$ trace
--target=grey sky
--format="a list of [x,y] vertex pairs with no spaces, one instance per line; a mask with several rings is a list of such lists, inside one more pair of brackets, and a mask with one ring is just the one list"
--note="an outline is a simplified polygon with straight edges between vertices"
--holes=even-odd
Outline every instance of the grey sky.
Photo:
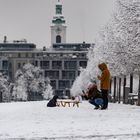
[[[50,27],[52,19],[55,13],[55,4],[57,0],[0,0],[0,42],[4,41],[3,40],[3,36],[6,35],[9,41],[10,40],[14,40],[27,39],[28,42],[31,42],[36,44],[38,48],[42,48],[44,46],[50,46],[51,41],[50,36]],[[99,30],[109,19],[114,8],[114,6],[115,0],[61,0],[63,5],[63,15],[65,16],[67,27],[67,43],[80,43],[84,41],[89,43],[93,43]]]

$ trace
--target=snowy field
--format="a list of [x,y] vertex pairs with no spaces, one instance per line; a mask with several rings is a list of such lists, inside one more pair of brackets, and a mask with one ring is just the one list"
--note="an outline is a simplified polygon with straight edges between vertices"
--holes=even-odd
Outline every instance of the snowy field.
[[94,110],[94,107],[86,101],[82,102],[79,108],[75,106],[75,107],[65,107],[46,108],[46,101],[39,101],[37,102],[26,102],[4,103],[0,103],[0,140],[6,140],[10,139],[15,140],[23,139],[21,140],[44,140],[42,139],[51,140],[84,140],[82,139],[89,140],[140,140],[140,107],[131,105],[109,104],[109,110]]

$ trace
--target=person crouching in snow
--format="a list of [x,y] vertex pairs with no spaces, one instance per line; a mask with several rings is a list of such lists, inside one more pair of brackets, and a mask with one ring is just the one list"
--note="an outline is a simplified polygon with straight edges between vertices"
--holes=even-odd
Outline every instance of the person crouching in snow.
[[101,93],[97,88],[97,86],[94,82],[93,84],[91,84],[88,88],[87,92],[85,93],[85,97],[86,95],[89,100],[89,104],[90,103],[96,107],[93,109],[97,109],[102,108],[103,104],[103,101]]
[[57,106],[57,102],[58,96],[56,95],[54,95],[52,99],[47,103],[47,107],[56,107]]

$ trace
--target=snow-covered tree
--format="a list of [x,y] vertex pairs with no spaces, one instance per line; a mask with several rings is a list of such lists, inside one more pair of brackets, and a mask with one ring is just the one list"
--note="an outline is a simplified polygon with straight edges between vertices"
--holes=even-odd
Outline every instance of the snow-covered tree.
[[88,69],[91,69],[91,67],[94,67],[94,64],[102,62],[106,62],[111,70],[111,74],[114,75],[127,74],[132,72],[137,68],[138,68],[140,61],[139,62],[140,56],[139,58],[140,44],[140,28],[139,30],[140,24],[140,4],[139,0],[117,0],[117,6],[116,10],[112,16],[112,18],[109,22],[103,29],[103,31],[100,31],[100,34],[96,42],[96,45],[94,50],[94,57],[89,57]]
[[46,84],[46,87],[44,91],[43,92],[43,98],[46,99],[51,99],[53,96],[53,91],[52,87],[49,82]]
[[72,86],[71,91],[71,95],[74,96],[82,94],[82,90],[84,90],[84,92],[87,88],[87,86],[90,80],[90,73],[87,72],[89,71],[85,70],[87,69],[81,68],[80,73],[81,73],[79,77],[75,78],[77,79],[75,80],[73,85]]
[[[116,4],[117,4],[116,8],[109,22],[103,28],[99,33],[99,35],[95,43],[95,47],[93,49],[89,49],[88,58],[88,62],[86,70],[92,77],[96,77],[99,73],[98,64],[102,62],[105,62],[108,66],[110,70],[112,76],[115,76],[124,74],[126,75],[131,73],[135,71],[139,72],[140,64],[140,34],[140,1],[138,0],[116,0]],[[79,82],[75,81],[73,85],[73,89],[72,89],[74,92],[74,87],[76,88],[78,84],[84,84],[82,80],[83,75],[82,72],[78,78],[77,78]]]
[[[132,72],[136,69],[139,68],[140,62],[139,52],[140,52],[140,30],[140,4],[139,0],[118,0],[117,2],[117,6],[118,6],[114,17],[114,22],[115,24],[113,26],[115,30],[115,40],[117,40],[117,42],[113,44],[115,44],[116,52],[119,53],[118,56],[120,58],[118,61],[118,63],[124,66],[125,70],[125,74],[131,73]],[[117,45],[118,44],[120,45]]]
[[26,88],[26,81],[23,74],[21,70],[18,70],[16,73],[15,78],[15,82],[12,95],[13,95],[13,100],[23,101],[27,101],[28,95]]
[[[38,97],[43,99],[44,96],[44,91],[47,97],[47,93],[49,95],[48,96],[52,93],[51,91],[51,87],[49,81],[44,78],[43,74],[43,70],[42,70],[38,67],[36,67],[30,64],[26,64],[21,70],[18,70],[15,76],[16,80],[13,94],[15,98],[22,100],[33,100],[30,98],[37,96],[38,96]],[[47,92],[47,88],[49,93],[45,92],[46,90]]]
[[6,101],[10,100],[10,93],[9,88],[10,82],[9,84],[8,77],[7,76],[2,74],[1,72],[0,75],[0,96],[1,100],[0,98],[1,101]]

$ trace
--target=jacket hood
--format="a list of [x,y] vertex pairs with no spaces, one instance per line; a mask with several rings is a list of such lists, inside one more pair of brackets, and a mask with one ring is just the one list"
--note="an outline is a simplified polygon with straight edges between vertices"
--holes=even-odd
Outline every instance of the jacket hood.
[[107,65],[104,63],[102,63],[97,66],[102,70],[103,70],[107,69]]

